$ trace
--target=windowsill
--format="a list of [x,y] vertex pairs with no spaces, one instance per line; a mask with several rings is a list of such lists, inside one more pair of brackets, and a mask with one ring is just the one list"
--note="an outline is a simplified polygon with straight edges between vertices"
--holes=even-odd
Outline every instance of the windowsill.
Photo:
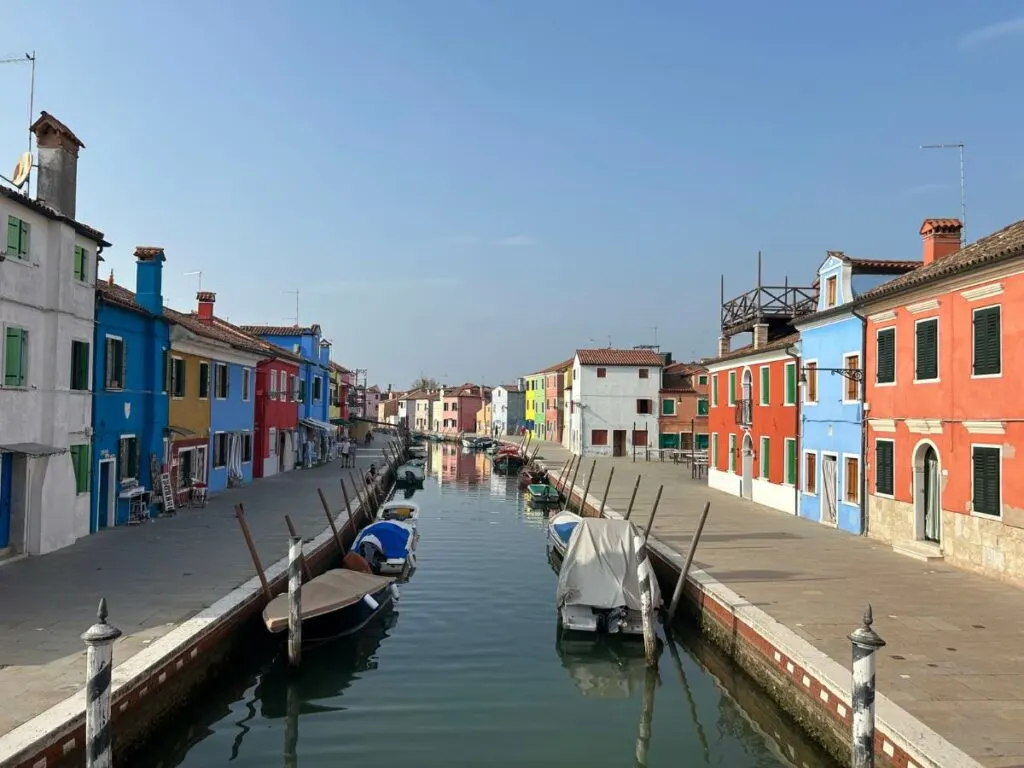
[[803,490],[802,489],[801,494],[802,496],[813,497],[817,497],[818,495],[815,489],[814,491]]
[[125,387],[121,386],[112,386],[108,384],[105,387],[105,391],[114,392],[123,392]]
[[802,405],[809,406],[814,406],[820,403],[818,402],[820,401],[815,400],[805,400]]
[[894,494],[880,492],[876,490],[874,494],[875,497],[887,499],[891,500],[895,500]]
[[850,500],[843,500],[839,503],[850,506],[859,507],[860,505],[859,500],[852,501]]
[[856,399],[850,400],[844,399],[840,401],[842,405],[856,405],[861,403],[860,399]]
[[17,264],[26,267],[35,267],[39,265],[28,258],[21,258],[16,255],[12,256],[8,256],[3,263],[8,264]]
[[914,379],[912,383],[916,385],[917,384],[936,384],[940,383],[940,379],[937,378],[933,379],[924,380]]
[[225,469],[226,467],[226,465],[213,465],[212,469]]
[[4,390],[11,391],[28,391],[32,388],[24,385],[5,385],[1,388]]
[[992,374],[972,374],[970,378],[973,379],[997,379],[1002,377],[1002,372]]
[[995,514],[977,511],[971,509],[970,516],[991,521],[995,521],[1002,522],[1002,518],[1001,514]]
[[170,398],[173,400],[180,401],[185,399],[185,395],[174,395]]
[[877,388],[888,387],[892,387],[896,386],[896,381],[888,382],[878,382],[876,381],[874,385]]

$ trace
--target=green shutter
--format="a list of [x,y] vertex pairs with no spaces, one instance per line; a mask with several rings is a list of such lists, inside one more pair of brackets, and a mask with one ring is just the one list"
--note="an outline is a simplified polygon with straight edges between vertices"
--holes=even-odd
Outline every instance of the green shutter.
[[718,383],[718,378],[717,374],[712,377],[712,404],[716,406],[718,405],[719,395]]
[[24,382],[23,355],[24,349],[23,330],[15,328],[7,328],[5,336],[4,372],[4,386],[23,386]]
[[918,322],[915,329],[916,347],[916,372],[915,379],[919,381],[933,380],[938,378],[938,356],[937,341],[938,323],[937,318]]
[[18,253],[20,257],[26,258],[29,252],[30,234],[30,225],[24,221],[19,222],[20,228],[20,237]]
[[84,275],[83,258],[84,254],[81,246],[75,246],[74,251],[74,277],[79,280],[84,280]]
[[895,379],[895,329],[890,328],[879,331],[876,338],[876,383],[893,383]]
[[760,405],[770,405],[770,369],[766,367],[761,368],[760,395]]
[[789,484],[795,484],[796,478],[797,459],[796,450],[796,440],[786,440],[786,475],[785,482]]
[[792,363],[786,365],[785,371],[786,375],[785,388],[785,404],[794,404],[796,400],[797,379],[796,372],[796,365]]
[[88,493],[90,485],[90,447],[87,445],[75,445],[70,448],[71,458],[76,481],[76,494]]
[[973,511],[996,516],[1001,516],[1000,491],[1000,465],[1001,457],[999,448],[975,446],[972,451],[973,487]]
[[977,310],[974,314],[973,323],[974,327],[973,374],[978,376],[999,374],[1001,370],[1001,320],[1000,307],[996,306]]
[[708,401],[706,397],[699,397],[697,404],[697,416],[707,416],[709,412]]
[[709,464],[710,468],[718,469],[718,434],[716,433],[711,436],[711,445],[710,452],[711,454]]
[[20,222],[15,216],[8,216],[7,250],[12,255],[17,255],[19,251],[20,237]]
[[760,467],[761,465],[760,477],[767,480],[770,476],[770,439],[766,437],[762,437],[760,441],[761,458]]
[[729,403],[730,405],[736,402],[736,384],[737,380],[735,371],[731,371],[729,374]]
[[893,442],[887,441],[876,441],[875,450],[875,492],[892,496],[894,487],[893,464]]

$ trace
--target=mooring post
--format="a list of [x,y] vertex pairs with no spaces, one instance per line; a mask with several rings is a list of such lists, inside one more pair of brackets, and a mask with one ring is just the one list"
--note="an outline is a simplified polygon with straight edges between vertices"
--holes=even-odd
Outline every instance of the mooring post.
[[644,691],[642,704],[639,733],[636,745],[635,757],[638,768],[646,768],[648,764],[648,758],[651,735],[655,691],[658,676],[655,668],[649,666],[645,671]]
[[575,455],[571,453],[569,462],[563,465],[562,469],[560,472],[558,480],[558,490],[560,495],[564,494],[566,485],[572,470],[572,466],[575,460]]
[[[322,489],[318,487],[317,490],[323,508],[333,535],[339,548],[340,554],[343,558],[345,553],[343,541],[336,526],[330,506]],[[308,570],[306,576],[310,578]]]
[[[344,478],[339,478],[342,491],[348,515],[348,525],[352,528],[353,536],[356,534],[356,524],[353,517],[352,507],[346,485],[344,482]],[[344,547],[342,547],[342,553],[344,556]]]
[[297,536],[290,537],[288,572],[288,662],[291,667],[297,668],[301,662],[302,629],[301,624],[301,598],[302,576],[301,566],[302,554],[302,539]]
[[87,645],[86,727],[86,768],[110,768],[112,763],[111,707],[113,642],[123,634],[120,629],[107,623],[108,610],[105,598],[101,598],[98,607],[97,622],[80,636]]
[[[285,518],[286,526],[288,530],[290,537],[294,538],[297,537],[301,539],[289,515],[285,514]],[[304,554],[300,554],[301,567],[304,578],[308,581],[312,578],[307,562],[305,561]]]
[[885,642],[873,629],[872,607],[868,603],[863,617],[862,626],[852,632],[848,637],[852,644],[853,667],[852,672],[852,768],[874,768],[874,757],[875,695],[875,657],[876,651],[885,646]]
[[589,490],[596,468],[597,459],[594,459],[591,469],[588,475],[580,505],[579,514],[581,517],[585,516],[588,496],[589,498]]
[[708,515],[711,501],[707,501],[704,507],[689,546],[688,551],[673,593],[665,622],[666,626],[671,626],[683,592],[687,575],[692,563],[698,543]]
[[626,509],[625,519],[629,520],[631,516],[634,504],[637,494],[642,475],[638,475],[636,479],[627,510]]
[[664,486],[660,485],[658,490],[644,534],[645,541],[649,537],[653,524],[654,518],[658,508],[662,494]]
[[614,466],[612,466],[610,470],[609,475],[603,495],[598,514],[598,517],[603,517],[605,507],[614,473]]
[[235,513],[252,560],[265,598],[269,602],[273,597],[266,576],[247,522],[245,518],[244,508],[241,502],[235,505]]
[[569,492],[566,501],[566,510],[571,503],[573,495],[575,491],[575,484],[582,461],[582,455],[580,455],[577,460],[576,464],[569,487]]
[[364,516],[366,512],[366,503],[363,499],[359,484],[356,477],[360,477],[360,473],[350,470],[349,473],[350,482],[352,483],[354,492],[356,496],[356,500],[359,505],[359,512]]
[[639,528],[633,524],[634,544],[637,554],[637,576],[640,590],[644,645],[646,662],[650,666],[657,666],[657,646],[651,585],[652,573],[645,539],[641,535]]

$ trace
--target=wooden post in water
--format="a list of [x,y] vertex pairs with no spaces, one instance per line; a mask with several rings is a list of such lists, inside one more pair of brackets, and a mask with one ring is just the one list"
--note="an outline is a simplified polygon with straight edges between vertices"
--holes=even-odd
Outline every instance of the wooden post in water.
[[569,487],[569,492],[567,495],[566,504],[565,508],[567,509],[571,503],[572,497],[575,491],[575,484],[582,461],[582,455],[580,455],[577,460],[576,464]]
[[285,734],[284,761],[285,768],[297,768],[298,764],[297,751],[299,735],[300,698],[295,681],[288,681],[286,691],[286,711]]
[[297,668],[301,662],[302,629],[301,624],[301,598],[302,576],[301,568],[302,552],[302,541],[300,537],[292,536],[290,540],[288,571],[288,662],[291,667]]
[[258,576],[265,599],[269,602],[273,597],[265,575],[263,567],[245,517],[243,503],[238,503],[235,507],[236,518],[240,525],[245,541]]
[[666,625],[671,626],[683,592],[687,575],[692,563],[698,543],[708,515],[711,501],[707,501],[704,507],[693,535],[678,579],[673,593],[666,617]]
[[614,466],[611,466],[609,475],[603,495],[598,515],[598,517],[603,517],[605,507],[614,473]]
[[648,666],[657,666],[657,644],[653,603],[653,597],[651,589],[652,571],[650,566],[646,543],[640,532],[639,528],[633,524],[634,544],[637,555],[637,576],[641,597],[641,607],[645,656]]
[[[352,508],[346,486],[344,482],[344,478],[339,478],[343,496],[344,498],[348,515],[348,525],[352,528],[353,536],[356,534],[356,524],[353,515]],[[344,556],[344,547],[342,547],[342,553]]]
[[571,467],[574,460],[574,455],[570,455],[570,461],[564,465],[560,470],[557,482],[557,488],[560,494],[562,493],[565,479],[566,479],[567,471],[571,470]]
[[660,485],[658,490],[644,534],[645,541],[649,537],[656,512],[657,511],[664,486]]
[[[297,537],[301,539],[289,515],[285,514],[285,518],[286,526],[289,532],[290,537],[295,538]],[[300,562],[303,575],[306,581],[308,581],[312,578],[309,569],[308,564],[305,560],[303,553],[300,558]]]
[[639,485],[641,481],[641,475],[638,475],[636,479],[627,510],[624,519],[629,520],[631,516]]
[[636,764],[639,768],[647,768],[649,748],[651,739],[651,730],[655,692],[657,681],[657,672],[655,668],[649,666],[645,672],[644,690],[639,731],[635,752]]
[[[318,487],[317,491],[319,496],[330,527],[340,551],[340,554],[343,558],[345,553],[343,541],[335,524],[334,520],[334,516],[326,499],[324,492]],[[309,578],[308,571],[307,578]]]
[[596,468],[596,460],[594,458],[591,469],[588,475],[580,505],[579,512],[580,517],[585,516],[587,501],[589,494],[589,490]]
[[357,502],[359,506],[359,510],[362,515],[365,515],[366,511],[365,507],[365,503],[362,498],[362,493],[356,478],[360,475],[349,469],[349,474],[350,482],[352,483]]

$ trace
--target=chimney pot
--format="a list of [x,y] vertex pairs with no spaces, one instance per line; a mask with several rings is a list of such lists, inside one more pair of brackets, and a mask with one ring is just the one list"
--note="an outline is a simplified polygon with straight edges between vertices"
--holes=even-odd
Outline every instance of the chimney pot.
[[208,291],[197,291],[198,312],[198,316],[201,321],[208,323],[212,323],[214,315],[213,311],[216,295],[214,292]]
[[162,274],[163,264],[166,260],[163,247],[145,246],[137,246],[134,253],[137,262],[136,267],[136,301],[152,315],[161,316],[163,311],[162,282]]
[[963,226],[961,221],[957,219],[925,219],[919,231],[922,238],[923,254],[923,262],[925,266],[937,261],[943,259],[961,249],[961,233]]
[[37,199],[64,216],[74,220],[76,211],[78,153],[85,146],[68,127],[44,110],[30,128],[36,139],[38,159]]

